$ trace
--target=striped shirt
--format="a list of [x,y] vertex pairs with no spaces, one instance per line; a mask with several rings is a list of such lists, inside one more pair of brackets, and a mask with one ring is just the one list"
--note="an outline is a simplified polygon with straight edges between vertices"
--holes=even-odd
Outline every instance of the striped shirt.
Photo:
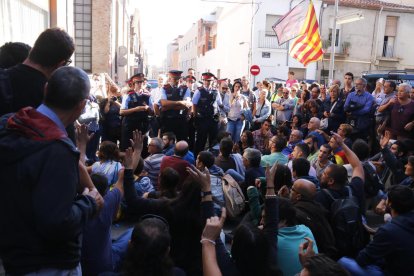
[[149,179],[150,177],[151,182],[154,187],[158,187],[158,177],[160,172],[160,168],[162,159],[165,155],[162,153],[157,153],[149,156],[144,160],[144,169],[148,174]]

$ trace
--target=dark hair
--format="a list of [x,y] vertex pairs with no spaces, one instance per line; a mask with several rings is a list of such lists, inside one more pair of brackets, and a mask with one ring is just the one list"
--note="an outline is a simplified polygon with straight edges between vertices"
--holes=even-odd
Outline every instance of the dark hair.
[[327,143],[326,143],[322,145],[324,148],[328,149],[329,152],[333,151],[332,150],[331,146]]
[[28,56],[29,52],[31,48],[30,46],[24,43],[20,42],[8,42],[1,46],[0,49],[0,68],[4,68],[6,69],[14,66],[23,62]]
[[163,136],[167,136],[167,137],[169,141],[174,141],[175,143],[176,139],[176,135],[172,132],[166,132],[162,134],[162,138]]
[[128,275],[172,275],[173,263],[168,253],[171,240],[171,238],[168,225],[163,220],[153,217],[155,218],[147,218],[136,224],[132,233],[130,242],[124,264],[124,272]]
[[209,168],[214,165],[215,160],[214,156],[211,152],[207,151],[203,151],[199,153],[198,157],[201,162],[208,168]]
[[352,145],[352,150],[361,161],[362,161],[368,158],[369,156],[369,146],[365,141],[361,139],[357,139]]
[[238,272],[242,275],[277,275],[275,267],[270,267],[271,260],[269,260],[269,243],[264,232],[251,223],[241,223],[234,231],[234,236],[231,250],[231,254],[236,265]]
[[393,143],[398,146],[398,150],[397,148],[398,153],[402,153],[402,156],[406,155],[408,151],[407,146],[407,145],[404,141],[398,140],[397,141]]
[[174,169],[170,167],[167,167],[160,172],[160,178],[159,176],[160,184],[160,188],[161,196],[163,196],[172,199],[170,198],[175,198],[177,195],[177,188],[179,184],[180,180],[180,176],[178,172]]
[[303,158],[297,158],[292,161],[292,171],[296,173],[296,177],[308,176],[309,174],[310,167],[310,163],[307,159]]
[[317,89],[317,93],[320,94],[320,89],[319,85],[315,84],[311,84],[311,86],[309,88],[310,91],[312,91],[314,87],[315,88]]
[[395,82],[391,80],[387,80],[384,82],[388,82],[390,85],[390,86],[393,90],[394,91],[395,91],[397,86]]
[[233,146],[233,142],[231,138],[228,137],[224,137],[220,142],[220,151],[223,156],[227,158],[229,157],[232,152]]
[[397,212],[399,214],[401,214],[409,212],[413,210],[414,208],[414,191],[407,186],[399,185],[394,185],[396,186],[391,186],[388,190],[388,199],[391,205],[391,208]]
[[135,175],[137,175],[141,174],[144,168],[144,161],[142,157],[140,157],[136,168],[134,172]]
[[283,125],[281,126],[279,126],[277,130],[282,133],[285,138],[288,138],[290,134],[290,130],[287,126]]
[[35,43],[32,49],[29,54],[29,59],[35,63],[47,67],[51,67],[55,66],[60,62],[68,60],[72,55],[75,49],[74,41],[67,32],[62,29],[58,28],[52,28],[46,30],[40,34]]
[[118,161],[119,159],[119,150],[118,146],[114,143],[110,141],[105,141],[101,143],[99,148],[98,157],[100,160],[101,161],[109,161],[113,160],[114,161]]
[[308,271],[310,276],[324,276],[328,275],[343,276],[348,276],[350,275],[342,266],[325,255],[323,254],[317,254],[306,259],[306,260],[303,265],[303,269],[304,268]]
[[292,122],[294,117],[295,119],[295,116],[298,120],[298,126],[300,127],[302,124],[303,118],[301,114],[296,114],[292,116]]
[[297,147],[302,151],[302,152],[305,158],[309,156],[310,152],[309,146],[305,143],[298,143],[294,146]]
[[247,144],[250,148],[251,147],[254,145],[254,138],[252,132],[249,130],[244,130],[243,133],[246,134],[247,138]]
[[223,138],[229,137],[232,135],[228,132],[224,131],[220,131],[217,135],[217,140],[219,144]]
[[100,173],[94,173],[90,175],[92,181],[94,185],[102,197],[104,197],[106,194],[109,187],[108,184],[108,179],[104,174]]
[[276,142],[275,144],[276,152],[281,152],[285,147],[286,149],[287,141],[286,139],[282,137],[277,137],[276,135]]
[[45,93],[44,101],[48,107],[54,107],[63,110],[70,110],[74,108],[82,101],[88,98],[90,89],[90,82],[88,77],[86,73],[81,69],[74,67],[65,66],[55,70],[47,84],[47,93]]
[[344,76],[349,76],[353,79],[351,80],[354,80],[354,76],[352,72],[347,72],[347,74],[346,72]]
[[292,188],[292,176],[291,171],[288,166],[281,164],[277,164],[276,170],[274,178],[275,191],[277,191],[281,189],[281,187],[285,185],[290,188],[291,186]]
[[348,175],[347,170],[343,166],[335,164],[332,164],[327,167],[330,168],[330,174],[327,176],[334,180],[334,185],[341,186],[345,186],[346,182],[347,184]]
[[292,75],[296,75],[295,74],[293,71],[289,71],[288,74]]
[[240,90],[243,86],[241,82],[242,81],[234,81],[232,88],[231,87],[231,92],[234,93],[234,88],[236,84],[239,84],[240,86]]
[[296,219],[296,210],[290,200],[282,197],[278,197],[279,215],[279,221],[286,220],[286,225],[289,226],[294,226],[297,224]]
[[301,94],[301,96],[303,92],[305,96],[304,100],[305,102],[309,100],[311,95],[309,91],[310,90],[304,90]]

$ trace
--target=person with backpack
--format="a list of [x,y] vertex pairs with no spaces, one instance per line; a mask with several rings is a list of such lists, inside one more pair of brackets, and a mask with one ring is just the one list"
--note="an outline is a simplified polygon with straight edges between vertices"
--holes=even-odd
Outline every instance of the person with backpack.
[[339,263],[353,275],[414,275],[414,268],[413,264],[414,256],[414,191],[407,186],[399,185],[394,185],[388,191],[387,207],[391,210],[392,220],[379,228],[373,237],[372,241],[362,250],[358,254],[355,260],[348,258],[339,259]]
[[339,252],[340,256],[355,256],[367,243],[367,233],[362,223],[362,216],[364,212],[365,203],[364,186],[365,177],[363,167],[360,161],[354,152],[345,145],[343,139],[337,133],[331,132],[334,140],[343,150],[347,158],[353,169],[353,174],[350,182],[347,186],[347,171],[342,165],[332,164],[325,169],[320,178],[321,190],[315,195],[315,200],[323,205],[330,213],[331,224],[336,240],[336,246]]

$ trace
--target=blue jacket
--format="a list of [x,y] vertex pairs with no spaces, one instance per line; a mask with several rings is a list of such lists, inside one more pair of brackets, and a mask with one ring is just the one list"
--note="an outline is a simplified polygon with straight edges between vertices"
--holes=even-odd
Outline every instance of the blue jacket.
[[[0,125],[0,224],[0,257],[3,261],[6,272],[11,275],[29,273],[43,268],[72,269],[80,263],[80,254],[83,225],[96,213],[96,203],[91,197],[78,194],[79,185],[78,152],[64,131],[49,118],[32,108],[28,107],[21,110],[10,118],[5,124]],[[2,123],[6,121],[3,116]]]
[[380,227],[374,236],[372,241],[362,250],[360,251],[356,260],[360,266],[364,266],[372,264],[383,264],[383,269],[387,272],[393,275],[414,275],[414,268],[413,264],[414,258],[414,211],[412,211],[393,218],[391,222]]

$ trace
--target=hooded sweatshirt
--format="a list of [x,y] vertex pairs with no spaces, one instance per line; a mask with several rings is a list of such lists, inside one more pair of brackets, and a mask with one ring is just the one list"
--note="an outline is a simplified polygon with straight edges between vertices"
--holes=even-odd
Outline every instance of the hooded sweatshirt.
[[46,268],[63,269],[73,269],[80,263],[81,233],[84,222],[97,211],[95,201],[90,197],[76,194],[79,184],[79,174],[78,167],[79,153],[62,128],[52,119],[33,108],[29,107],[20,110],[17,114],[7,114],[0,119],[0,185],[1,189],[0,198],[0,256],[7,274],[24,274]]
[[364,249],[360,251],[356,259],[359,265],[364,266],[372,264],[384,263],[384,271],[393,275],[414,275],[414,268],[413,264],[414,258],[414,211],[412,211],[407,213],[401,214],[393,218],[391,222],[385,224],[378,229],[372,240]]

